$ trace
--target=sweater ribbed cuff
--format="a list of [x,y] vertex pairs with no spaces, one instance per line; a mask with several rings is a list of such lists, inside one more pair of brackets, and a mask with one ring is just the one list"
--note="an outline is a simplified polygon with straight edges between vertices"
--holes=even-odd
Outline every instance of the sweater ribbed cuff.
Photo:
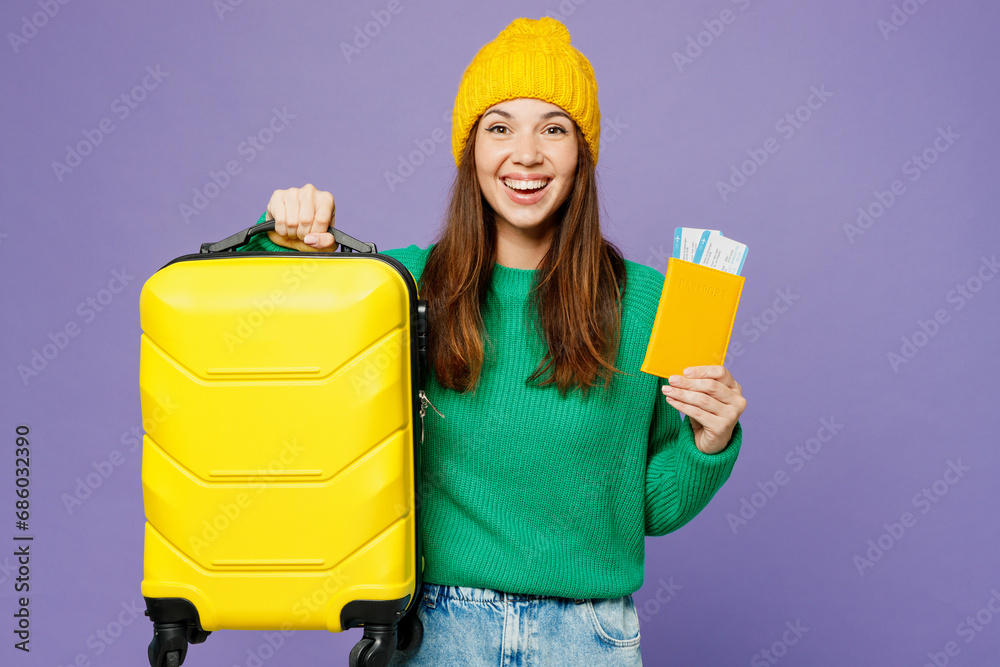
[[648,464],[647,473],[646,535],[659,536],[676,530],[691,520],[704,508],[729,477],[738,455],[742,440],[742,426],[737,421],[729,442],[723,450],[714,454],[705,454],[697,448],[689,421],[686,416],[680,425],[677,441],[672,445],[661,450]]

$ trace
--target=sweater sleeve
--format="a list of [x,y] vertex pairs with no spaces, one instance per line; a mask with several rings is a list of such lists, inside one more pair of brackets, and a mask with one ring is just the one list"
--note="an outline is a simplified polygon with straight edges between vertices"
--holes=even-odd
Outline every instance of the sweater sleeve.
[[[678,529],[694,518],[708,503],[729,477],[741,447],[742,428],[739,420],[734,427],[730,441],[724,449],[714,454],[704,454],[695,445],[693,432],[688,418],[668,404],[660,392],[656,392],[657,397],[650,430],[645,487],[645,533],[649,536],[660,536]],[[667,384],[661,377],[659,386]]]
[[[238,249],[238,251],[258,251],[277,252],[281,251],[288,252],[298,252],[298,250],[278,245],[271,241],[266,233],[261,233],[251,237],[251,240],[244,246]],[[256,226],[265,222],[267,214],[265,210],[258,220],[255,224]]]

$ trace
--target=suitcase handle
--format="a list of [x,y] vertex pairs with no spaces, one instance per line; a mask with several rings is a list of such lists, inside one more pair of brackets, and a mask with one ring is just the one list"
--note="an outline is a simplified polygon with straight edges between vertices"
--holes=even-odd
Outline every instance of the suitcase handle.
[[[210,253],[231,251],[246,244],[255,235],[274,230],[275,222],[271,220],[258,225],[252,226],[215,243],[205,243],[201,245],[200,253]],[[340,246],[342,250],[355,251],[362,253],[378,253],[375,244],[360,241],[331,225],[328,230],[333,235],[335,240]]]

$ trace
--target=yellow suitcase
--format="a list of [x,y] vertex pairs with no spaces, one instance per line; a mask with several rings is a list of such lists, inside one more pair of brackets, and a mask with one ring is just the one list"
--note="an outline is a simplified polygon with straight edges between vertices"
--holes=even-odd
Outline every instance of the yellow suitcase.
[[414,278],[400,262],[333,227],[339,252],[234,252],[253,236],[273,228],[273,222],[255,226],[168,263],[149,278],[140,294],[141,343],[140,384],[143,425],[142,480],[146,518],[142,591],[155,634],[148,650],[151,667],[176,667],[184,662],[188,647],[220,629],[319,629],[337,632],[363,626],[364,634],[350,654],[351,666],[384,666],[394,651],[416,647],[423,632],[415,612],[423,567],[417,520],[419,448],[425,404],[427,302],[419,299]]

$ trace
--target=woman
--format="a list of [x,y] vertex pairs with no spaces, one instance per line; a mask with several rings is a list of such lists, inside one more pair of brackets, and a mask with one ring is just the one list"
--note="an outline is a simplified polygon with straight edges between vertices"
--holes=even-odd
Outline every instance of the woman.
[[[639,624],[631,594],[643,584],[644,537],[662,535],[690,522],[728,478],[742,442],[739,418],[746,406],[740,386],[723,366],[698,366],[668,380],[673,392],[659,396],[664,380],[639,372],[665,277],[657,271],[628,260],[601,235],[595,174],[601,121],[593,70],[558,20],[517,19],[474,57],[460,84],[453,114],[453,150],[458,169],[446,223],[435,244],[382,251],[404,263],[418,281],[421,297],[430,301],[430,376],[426,393],[436,411],[428,411],[422,448],[421,531],[426,563],[418,613],[425,626],[420,648],[395,654],[390,665],[640,665]],[[308,186],[275,191],[261,220],[274,219],[275,231],[258,237],[246,250],[332,250],[333,195]]]

